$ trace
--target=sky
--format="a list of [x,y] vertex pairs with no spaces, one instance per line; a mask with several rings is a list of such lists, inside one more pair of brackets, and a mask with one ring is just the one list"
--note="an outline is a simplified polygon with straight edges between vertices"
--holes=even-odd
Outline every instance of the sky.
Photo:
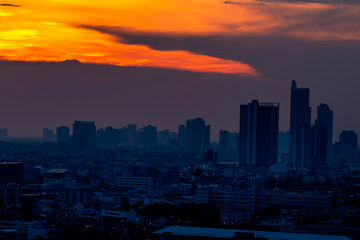
[[239,105],[255,99],[267,102],[280,102],[280,130],[289,129],[289,105],[291,80],[296,79],[299,86],[310,88],[313,119],[316,114],[316,106],[322,102],[326,103],[334,110],[335,140],[342,129],[359,131],[360,114],[354,105],[360,101],[359,91],[360,67],[360,0],[271,0],[236,0],[232,1],[210,0],[107,0],[103,1],[87,0],[40,0],[36,1],[14,0],[3,0],[0,4],[0,91],[0,127],[8,127],[10,136],[40,136],[43,127],[54,128],[59,125],[70,125],[75,120],[95,120],[99,127],[110,125],[117,127],[131,123],[156,125],[160,129],[169,128],[174,130],[188,118],[202,117],[213,127],[212,138],[216,139],[219,128],[238,131]]

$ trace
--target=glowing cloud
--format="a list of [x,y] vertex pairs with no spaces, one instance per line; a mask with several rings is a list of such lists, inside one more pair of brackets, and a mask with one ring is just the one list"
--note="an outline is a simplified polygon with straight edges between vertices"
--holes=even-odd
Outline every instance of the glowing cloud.
[[50,0],[24,1],[18,0],[11,4],[0,8],[0,56],[5,59],[12,60],[39,61],[61,61],[67,59],[78,59],[79,61],[127,66],[146,66],[179,69],[193,71],[246,74],[254,76],[258,75],[254,68],[245,63],[203,55],[185,51],[160,51],[141,45],[131,45],[121,42],[112,36],[91,30],[75,27],[80,25],[126,27],[142,31],[174,34],[213,35],[234,35],[238,36],[247,34],[268,35],[285,35],[318,39],[323,39],[323,36],[360,39],[360,31],[355,31],[359,26],[357,18],[351,17],[360,15],[359,7],[345,8],[338,8],[332,5],[320,4],[295,5],[284,1],[278,1],[273,5],[259,5],[257,0],[239,0],[240,4],[226,4],[219,0],[157,0],[153,1],[143,0],[124,1],[114,0],[105,1],[91,0]]

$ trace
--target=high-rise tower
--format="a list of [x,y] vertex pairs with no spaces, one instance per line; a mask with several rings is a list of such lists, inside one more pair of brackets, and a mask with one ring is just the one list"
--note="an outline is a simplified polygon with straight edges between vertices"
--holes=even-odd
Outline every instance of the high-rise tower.
[[194,152],[203,152],[208,150],[210,146],[210,125],[205,125],[205,121],[201,118],[198,118],[194,119],[190,119],[186,121],[186,129],[187,147],[189,151]]
[[241,165],[269,166],[277,162],[278,148],[279,115],[279,103],[260,103],[256,100],[253,100],[252,102],[246,105],[240,105],[240,123],[239,152],[239,159]]
[[72,146],[76,151],[85,151],[92,150],[95,148],[96,142],[96,129],[95,122],[89,121],[75,121],[73,125]]
[[296,138],[295,134],[298,127],[304,128],[310,126],[311,122],[311,107],[309,106],[310,98],[310,88],[298,88],[295,80],[293,80],[291,87],[291,98],[290,121],[290,138],[289,153],[293,153],[294,149],[295,139]]

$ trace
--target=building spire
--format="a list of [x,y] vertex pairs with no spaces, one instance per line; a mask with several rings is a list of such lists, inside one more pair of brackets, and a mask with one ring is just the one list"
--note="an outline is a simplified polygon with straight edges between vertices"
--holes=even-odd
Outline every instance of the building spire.
[[297,88],[297,84],[295,80],[292,80],[292,83],[291,88]]

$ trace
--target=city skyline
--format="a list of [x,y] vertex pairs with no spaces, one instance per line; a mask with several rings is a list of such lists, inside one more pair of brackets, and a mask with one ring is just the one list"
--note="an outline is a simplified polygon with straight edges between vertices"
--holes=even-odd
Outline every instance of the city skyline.
[[[184,124],[185,120],[177,120],[178,124],[167,128],[161,125],[163,124],[158,125],[152,124],[145,119],[141,122],[140,126],[136,120],[132,122],[123,123],[123,125],[115,123],[114,125],[103,123],[101,125],[101,121],[96,121],[96,129],[105,128],[109,126],[116,128],[120,128],[132,123],[138,125],[138,127],[144,127],[148,125],[152,125],[156,127],[160,130],[167,130],[176,131],[179,125]],[[70,127],[74,121],[89,121],[89,119],[80,119],[76,120],[68,120],[66,124],[61,122],[59,125],[52,127],[41,127],[39,133],[32,135],[17,134],[13,134],[14,130],[5,126],[0,126],[2,129],[7,129],[9,137],[23,137],[38,138],[42,137],[42,131],[49,128],[55,132],[57,127],[64,126]],[[218,132],[223,129],[232,132],[238,132],[239,129],[228,127],[227,129],[225,126],[217,125],[211,125],[214,130],[211,135],[211,141],[218,141],[218,135],[213,132]],[[319,107],[327,106],[327,103],[321,102],[316,106],[312,106],[310,103],[311,119],[311,124],[315,123],[315,121],[318,116]],[[333,132],[334,141],[338,141],[340,133],[344,130],[349,130],[347,131],[355,130],[356,134],[359,132],[355,129],[346,129],[338,125],[334,124],[333,128],[337,130]],[[283,105],[279,112],[280,118],[279,131],[285,132],[289,131],[291,136],[291,131],[290,126],[288,129],[284,129],[284,125],[286,125],[286,121],[289,121],[289,120],[285,120],[285,123],[280,121],[284,118],[281,113],[285,112]],[[295,80],[292,80],[291,94],[294,88],[294,81],[295,83],[295,90],[296,88],[296,84]],[[309,88],[305,87],[303,88],[297,88],[297,89],[301,91],[305,90],[309,90]],[[202,116],[195,115],[189,118],[196,118]],[[308,97],[311,103],[311,93]],[[288,102],[291,103],[291,97]],[[240,119],[234,119],[239,122]],[[291,122],[291,118],[289,115],[290,122]],[[336,108],[335,110],[335,114],[336,116]],[[244,104],[240,103],[239,105]],[[204,120],[208,121],[207,119]]]
[[175,1],[157,0],[151,4],[145,1],[109,1],[105,2],[58,0],[30,2],[15,0],[0,4],[0,67],[1,73],[0,106],[1,110],[0,127],[8,127],[10,136],[40,136],[42,128],[54,128],[59,125],[69,125],[75,120],[94,120],[101,126],[120,126],[133,122],[139,125],[151,124],[164,129],[175,129],[181,120],[199,117],[205,119],[217,130],[223,128],[236,132],[238,128],[238,106],[254,99],[266,102],[279,102],[282,107],[280,115],[280,130],[287,130],[290,111],[288,82],[295,78],[300,85],[311,89],[312,117],[319,103],[327,103],[334,112],[334,138],[344,129],[359,131],[360,113],[348,107],[359,101],[360,75],[358,65],[360,53],[358,16],[360,7],[357,1],[268,1],[248,0],[228,1],[208,0],[187,1],[181,4]]

